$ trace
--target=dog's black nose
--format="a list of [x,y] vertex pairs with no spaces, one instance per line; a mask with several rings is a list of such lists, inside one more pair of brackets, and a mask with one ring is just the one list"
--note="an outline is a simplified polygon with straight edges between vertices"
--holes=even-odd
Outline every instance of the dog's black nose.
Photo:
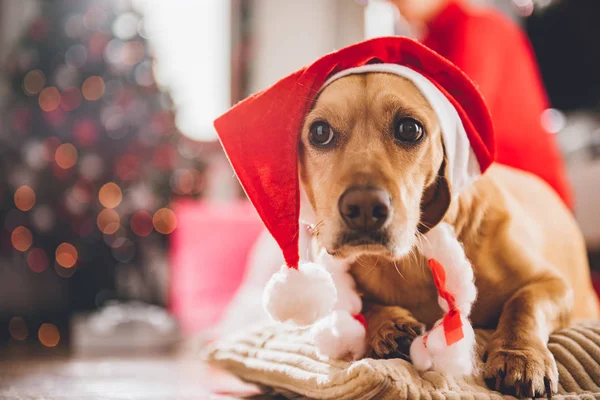
[[362,187],[353,187],[345,191],[340,198],[338,205],[339,211],[343,219],[348,227],[354,230],[369,231],[375,231],[382,227],[389,217],[391,213],[391,201],[390,196],[384,189],[372,187]]

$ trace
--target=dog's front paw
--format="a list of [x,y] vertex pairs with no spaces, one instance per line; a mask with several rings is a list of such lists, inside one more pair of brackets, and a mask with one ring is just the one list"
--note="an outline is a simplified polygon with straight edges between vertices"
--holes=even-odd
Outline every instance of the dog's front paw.
[[368,322],[367,341],[369,348],[367,355],[372,358],[399,358],[410,361],[410,346],[413,340],[425,331],[425,325],[416,320],[412,315],[405,310],[397,307],[385,307],[378,313],[377,317]]
[[528,342],[518,343],[512,345],[502,344],[495,346],[493,341],[488,348],[487,357],[484,369],[484,377],[489,387],[500,392],[518,397],[533,397],[546,395],[549,399],[558,389],[558,373],[555,361],[553,356],[545,344],[540,341],[534,340]]

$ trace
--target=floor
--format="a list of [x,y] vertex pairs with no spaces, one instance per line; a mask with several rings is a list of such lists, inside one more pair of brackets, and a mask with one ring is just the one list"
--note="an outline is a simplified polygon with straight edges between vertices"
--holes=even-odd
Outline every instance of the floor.
[[115,400],[182,400],[211,399],[222,400],[257,394],[257,390],[222,372],[211,369],[198,360],[183,359],[171,356],[132,358],[75,358],[65,356],[55,357],[8,359],[0,359],[0,399],[5,400],[72,400],[100,399]]

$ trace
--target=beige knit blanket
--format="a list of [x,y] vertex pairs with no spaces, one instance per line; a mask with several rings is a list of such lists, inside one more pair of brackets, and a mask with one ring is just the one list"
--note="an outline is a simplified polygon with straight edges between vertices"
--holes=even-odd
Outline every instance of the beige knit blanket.
[[[229,371],[247,381],[257,384],[267,393],[283,395],[290,398],[342,399],[472,399],[476,400],[499,399],[502,395],[487,388],[481,377],[465,378],[454,378],[431,372],[419,373],[409,363],[399,359],[389,360],[364,359],[353,363],[319,359],[306,331],[273,324],[267,324],[237,336],[214,343],[205,349],[204,356],[209,363]],[[585,322],[553,334],[548,345],[555,357],[560,377],[559,392],[554,398],[563,399],[600,399],[600,322]],[[482,348],[489,336],[489,332],[478,332],[478,348]]]

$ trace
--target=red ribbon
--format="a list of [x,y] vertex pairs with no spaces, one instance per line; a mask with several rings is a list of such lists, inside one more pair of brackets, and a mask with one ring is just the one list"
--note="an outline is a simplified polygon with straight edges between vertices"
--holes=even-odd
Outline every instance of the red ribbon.
[[351,316],[360,323],[362,324],[366,331],[367,328],[367,325],[366,318],[361,314],[358,314]]
[[462,321],[460,317],[460,313],[456,306],[456,301],[454,295],[451,294],[446,287],[446,275],[444,267],[435,259],[431,258],[428,261],[439,296],[443,298],[448,303],[449,311],[443,318],[443,325],[444,333],[447,345],[451,345],[461,340],[464,336],[462,328]]

